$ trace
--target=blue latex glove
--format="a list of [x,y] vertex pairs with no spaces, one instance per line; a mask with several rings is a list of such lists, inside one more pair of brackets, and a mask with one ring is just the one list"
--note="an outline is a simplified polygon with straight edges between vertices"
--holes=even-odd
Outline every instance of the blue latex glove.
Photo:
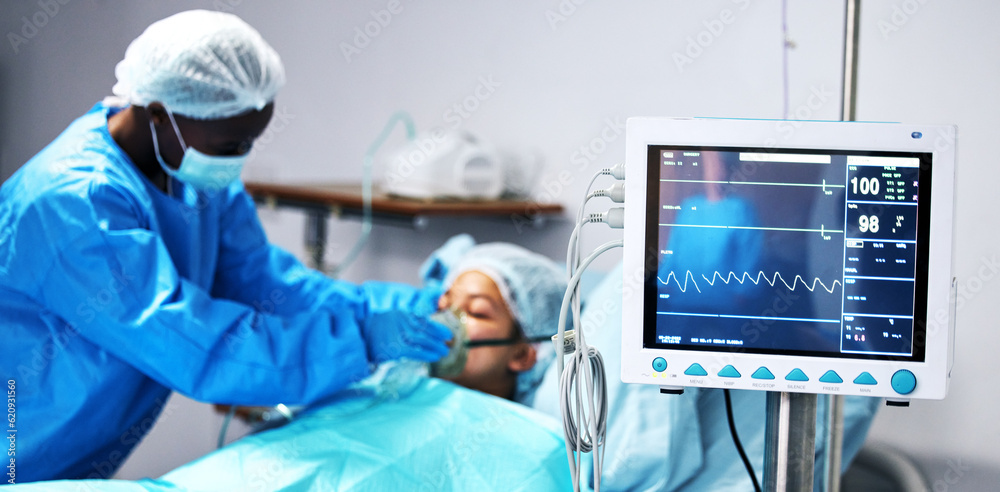
[[372,314],[363,325],[362,334],[365,340],[368,358],[376,364],[395,359],[405,358],[434,363],[448,353],[449,349],[446,342],[452,339],[452,332],[441,324],[431,321],[425,316],[420,316],[408,311],[392,310]]
[[428,316],[438,311],[438,302],[445,289],[439,285],[427,286],[419,290],[409,307],[413,313],[419,316]]

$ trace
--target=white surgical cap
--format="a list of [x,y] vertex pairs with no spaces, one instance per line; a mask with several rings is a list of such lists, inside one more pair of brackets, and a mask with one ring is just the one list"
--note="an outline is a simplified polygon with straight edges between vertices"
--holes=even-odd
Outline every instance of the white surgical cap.
[[130,105],[143,106],[158,101],[174,113],[196,119],[226,119],[254,109],[259,110],[272,101],[285,80],[284,68],[278,55],[263,39],[258,32],[235,15],[207,10],[193,10],[176,14],[152,24],[128,46],[124,59],[114,68],[117,81],[112,90],[115,95],[126,100]]
[[[564,269],[548,258],[519,246],[507,243],[490,243],[475,245],[470,236],[460,235],[451,240],[431,257],[421,270],[426,274],[435,269],[428,268],[432,262],[439,273],[445,273],[444,287],[449,287],[460,274],[469,271],[478,271],[490,277],[498,287],[511,313],[518,323],[526,337],[550,336],[556,334],[560,307],[567,287],[566,273]],[[544,342],[538,348],[538,361],[534,368],[518,374],[514,400],[527,404],[541,380],[546,368],[554,357],[551,342]]]

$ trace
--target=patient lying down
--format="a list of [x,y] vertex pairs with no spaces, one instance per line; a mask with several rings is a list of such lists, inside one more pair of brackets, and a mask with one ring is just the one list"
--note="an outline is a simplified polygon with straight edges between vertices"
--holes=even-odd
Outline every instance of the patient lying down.
[[493,243],[473,246],[470,239],[466,248],[455,248],[466,236],[459,236],[451,241],[452,249],[458,249],[458,257],[452,260],[444,280],[447,289],[438,302],[439,309],[459,312],[464,321],[467,340],[464,345],[467,352],[464,368],[456,374],[439,376],[466,387],[504,398],[528,404],[553,354],[549,339],[556,331],[560,304],[566,289],[566,273],[548,258],[511,244]]

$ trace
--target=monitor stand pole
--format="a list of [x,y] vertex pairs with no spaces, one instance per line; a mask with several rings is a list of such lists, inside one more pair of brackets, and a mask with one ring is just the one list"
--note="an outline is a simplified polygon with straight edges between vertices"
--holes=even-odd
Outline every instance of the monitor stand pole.
[[763,484],[763,491],[812,491],[814,482],[815,446],[817,395],[800,393],[767,392]]
[[[861,0],[845,0],[843,74],[843,88],[841,121],[856,121],[856,116],[860,15]],[[825,437],[826,448],[822,465],[824,476],[821,490],[828,492],[838,492],[841,487],[840,480],[842,464],[842,451],[844,424],[844,395],[829,395],[825,421],[819,423]]]

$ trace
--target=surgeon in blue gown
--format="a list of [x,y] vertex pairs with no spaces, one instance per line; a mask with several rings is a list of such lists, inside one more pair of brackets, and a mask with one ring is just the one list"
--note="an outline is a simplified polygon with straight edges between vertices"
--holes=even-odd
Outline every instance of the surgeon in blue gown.
[[436,309],[437,293],[388,283],[354,284],[330,280],[268,243],[250,199],[238,178],[243,161],[272,116],[275,95],[285,79],[280,59],[255,30],[233,15],[193,10],[156,22],[131,43],[116,70],[115,101],[97,104],[17,172],[0,189],[0,378],[16,388],[16,466],[18,482],[46,479],[110,477],[152,425],[173,390],[202,401],[241,405],[308,404],[367,376],[376,364],[403,357],[433,362],[446,353],[450,331],[425,317]]

